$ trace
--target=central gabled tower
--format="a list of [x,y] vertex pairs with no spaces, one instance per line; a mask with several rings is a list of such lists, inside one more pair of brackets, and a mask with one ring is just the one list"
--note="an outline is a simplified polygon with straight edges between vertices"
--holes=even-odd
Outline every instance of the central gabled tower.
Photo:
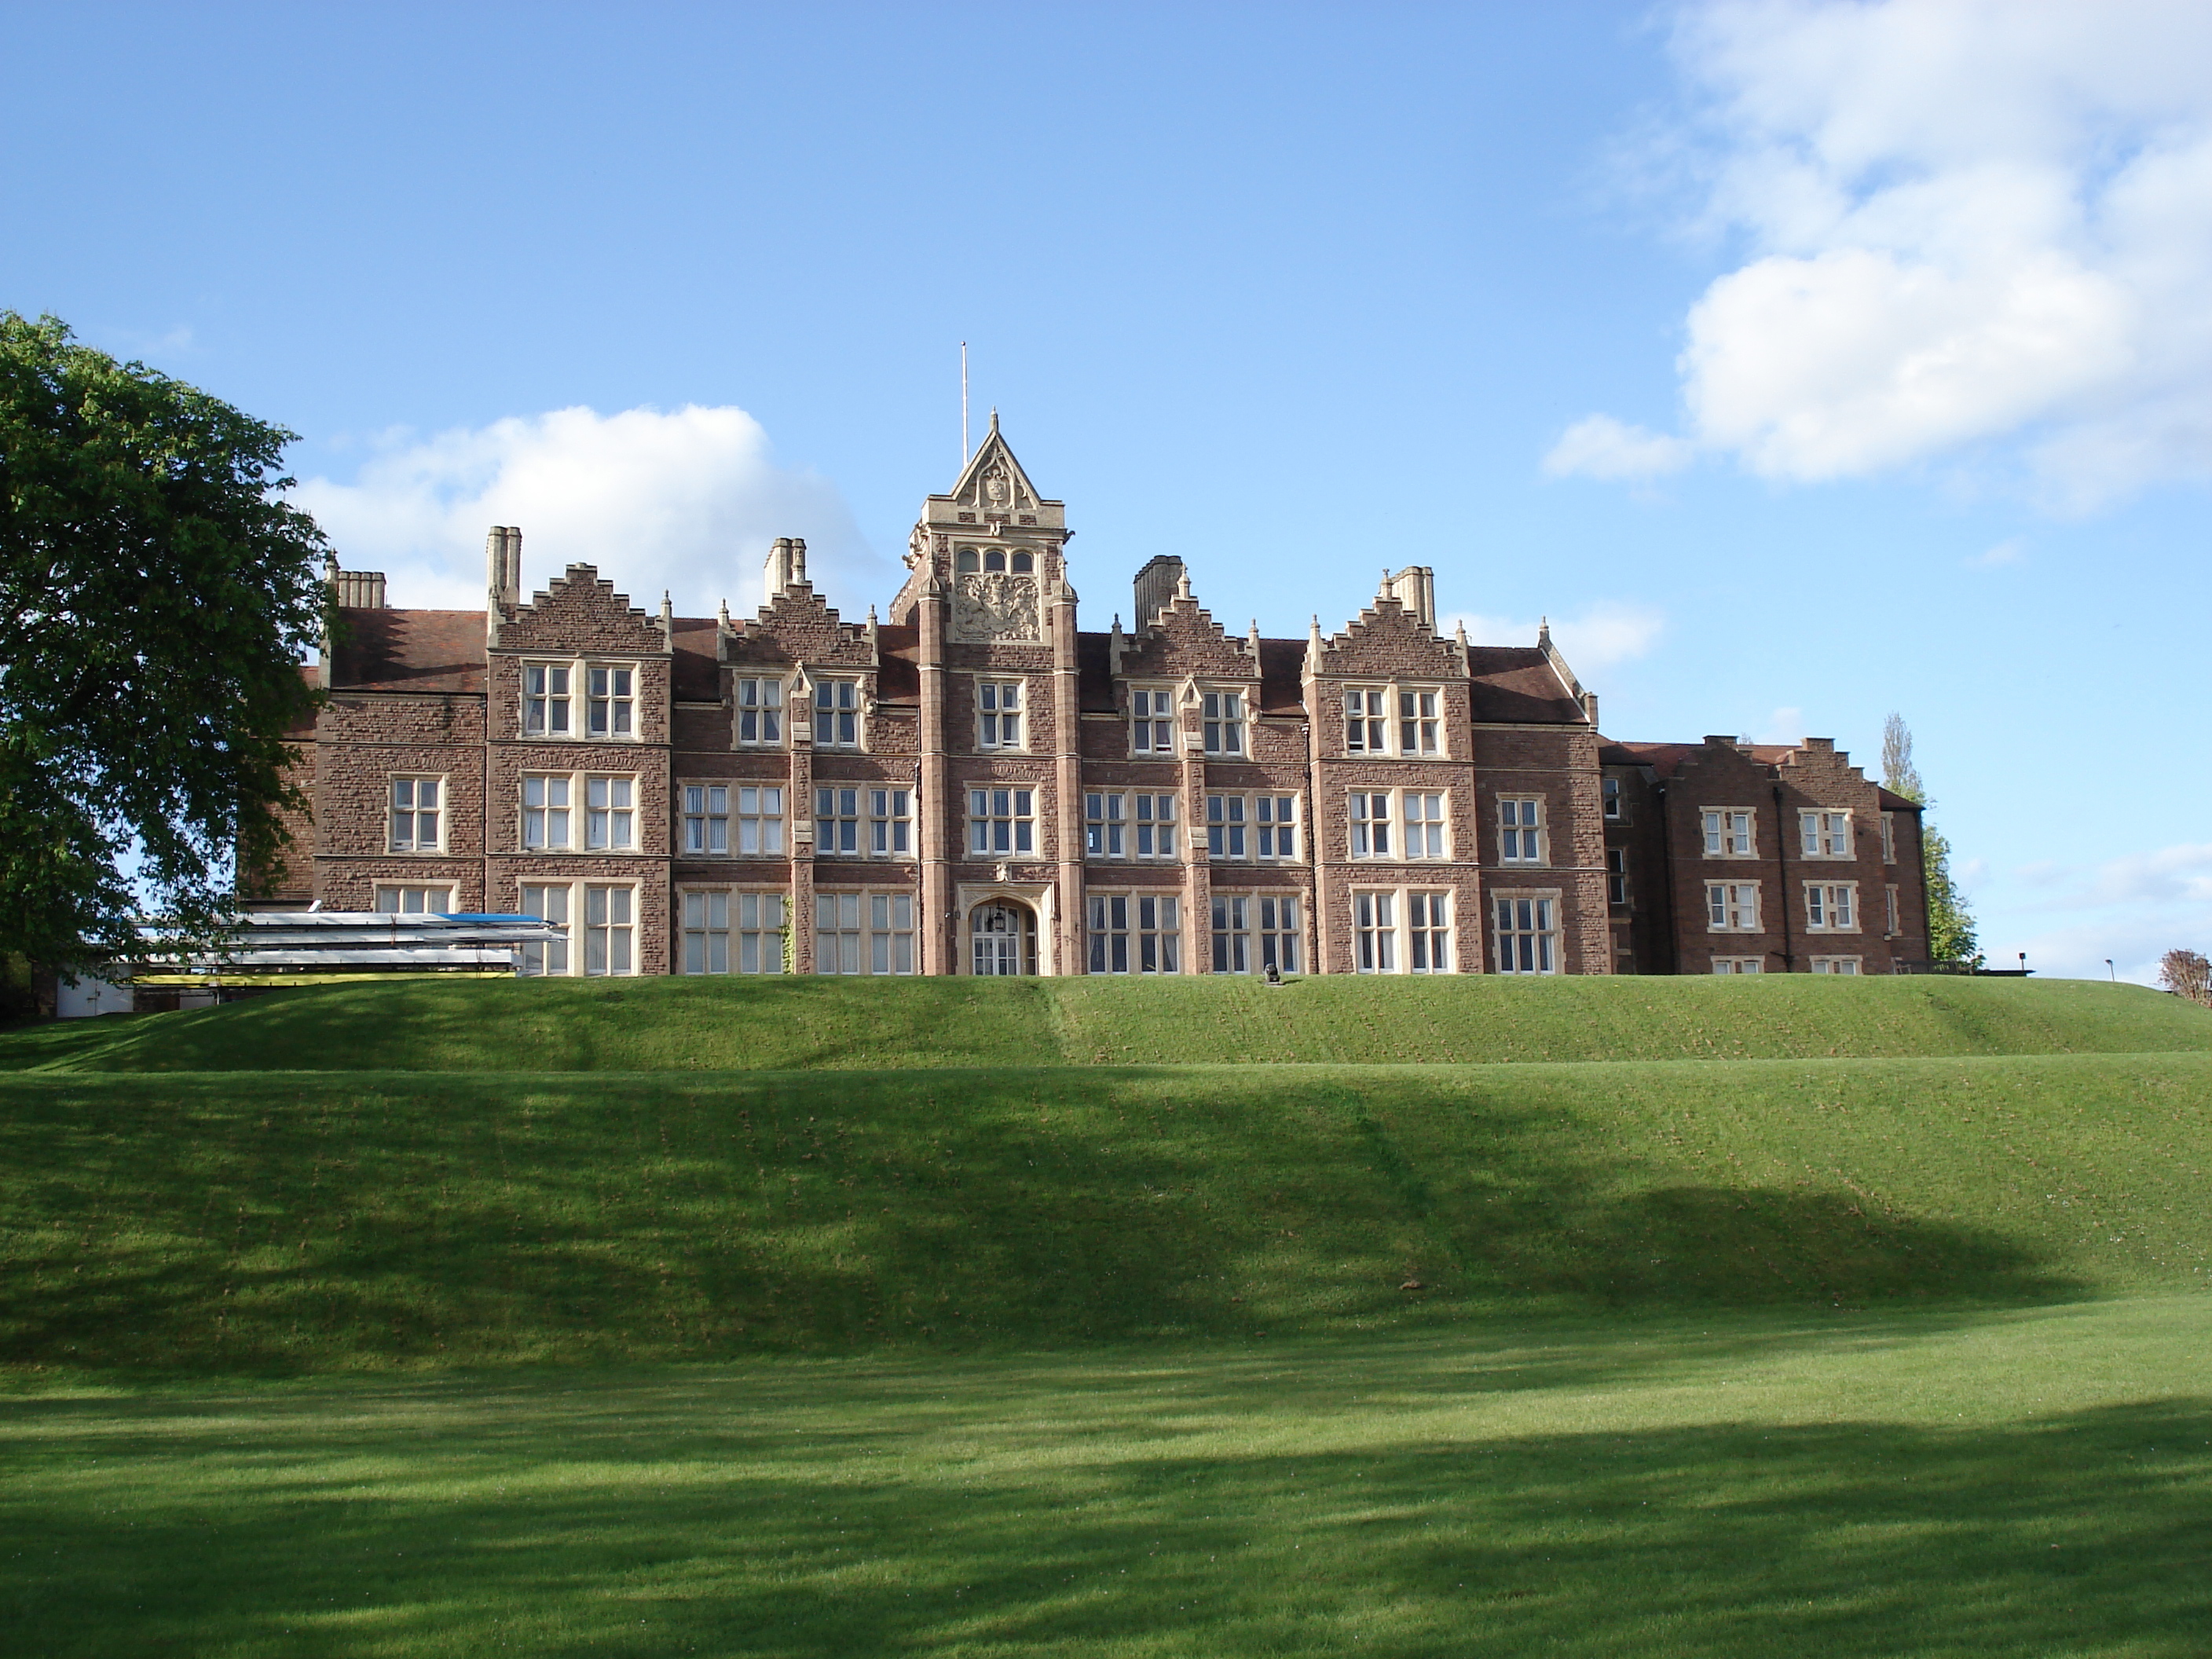
[[893,620],[902,623],[924,592],[940,591],[951,600],[950,638],[967,643],[1043,643],[1046,612],[1066,585],[1062,547],[1068,538],[1063,502],[1042,497],[1002,436],[994,409],[987,434],[949,493],[927,496],[905,556],[910,575],[892,608]]

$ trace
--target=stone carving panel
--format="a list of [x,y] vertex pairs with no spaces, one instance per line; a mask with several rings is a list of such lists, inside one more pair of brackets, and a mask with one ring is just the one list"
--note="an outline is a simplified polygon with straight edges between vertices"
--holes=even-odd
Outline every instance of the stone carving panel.
[[952,598],[951,629],[954,638],[972,643],[999,640],[1034,643],[1042,638],[1039,589],[1034,575],[984,572],[957,574]]

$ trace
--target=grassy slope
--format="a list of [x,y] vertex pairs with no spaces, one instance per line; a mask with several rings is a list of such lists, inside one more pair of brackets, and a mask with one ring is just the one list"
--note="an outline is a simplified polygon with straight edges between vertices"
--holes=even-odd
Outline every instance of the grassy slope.
[[13,1365],[252,1370],[725,1356],[746,1352],[1322,1334],[1598,1307],[2007,1304],[2203,1285],[2211,1263],[2212,1054],[1465,1067],[1110,1068],[678,1077],[279,1074],[16,1077],[0,1130],[0,1360]]
[[2212,1050],[2212,1012],[2138,988],[2085,982],[1894,978],[1845,981],[1782,977],[1504,980],[1310,978],[1279,990],[1238,980],[782,980],[435,982],[301,990],[215,1011],[68,1023],[0,1036],[0,1068],[86,1071],[336,1069],[369,1071],[627,1071],[1310,1062],[1337,1064],[1762,1058]]

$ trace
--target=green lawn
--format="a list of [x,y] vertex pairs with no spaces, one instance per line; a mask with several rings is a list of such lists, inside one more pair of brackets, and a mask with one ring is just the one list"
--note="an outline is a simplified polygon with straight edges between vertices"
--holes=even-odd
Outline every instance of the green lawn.
[[106,1019],[0,1037],[0,1654],[379,1655],[1497,1655],[2193,1656],[2212,1651],[2211,1015],[2130,987],[1989,981],[1368,983],[489,983],[331,988],[195,1014]]
[[2088,982],[1893,977],[1850,980],[1778,975],[1761,978],[1404,978],[1322,977],[1273,989],[1245,979],[874,980],[786,979],[435,981],[295,990],[213,1011],[64,1023],[0,1036],[0,1070],[628,1071],[982,1066],[1080,1064],[1401,1063],[1729,1059],[2212,1050],[2212,1011],[2141,988]]
[[1469,1325],[1445,1334],[1063,1353],[822,1361],[64,1393],[0,1407],[0,1647],[38,1656],[595,1656],[1212,1655],[1922,1656],[2198,1656],[2212,1640],[2212,1409],[2204,1382],[2212,1298],[2189,1297],[1966,1315],[1721,1311]]

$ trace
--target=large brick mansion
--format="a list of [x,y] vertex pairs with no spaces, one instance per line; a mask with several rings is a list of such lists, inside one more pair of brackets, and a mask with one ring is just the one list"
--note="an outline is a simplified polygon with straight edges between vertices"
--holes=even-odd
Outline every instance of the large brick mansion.
[[1545,631],[1532,647],[1487,647],[1437,634],[1433,571],[1417,566],[1385,577],[1373,605],[1339,632],[1288,640],[1228,633],[1199,605],[1180,559],[1156,556],[1136,574],[1129,627],[1082,632],[1066,564],[1064,506],[1036,489],[994,424],[950,494],[928,497],[887,621],[845,622],[809,584],[803,542],[777,542],[756,617],[686,618],[640,610],[585,565],[524,600],[519,531],[493,530],[483,611],[389,609],[379,574],[336,572],[343,623],[317,672],[330,698],[301,746],[314,818],[267,902],[368,909],[526,912],[568,925],[567,945],[532,947],[529,971],[564,975],[707,973],[966,974],[1884,972],[1927,956],[1917,809],[1869,781],[1824,739],[1790,747],[1608,742],[1587,692]]

